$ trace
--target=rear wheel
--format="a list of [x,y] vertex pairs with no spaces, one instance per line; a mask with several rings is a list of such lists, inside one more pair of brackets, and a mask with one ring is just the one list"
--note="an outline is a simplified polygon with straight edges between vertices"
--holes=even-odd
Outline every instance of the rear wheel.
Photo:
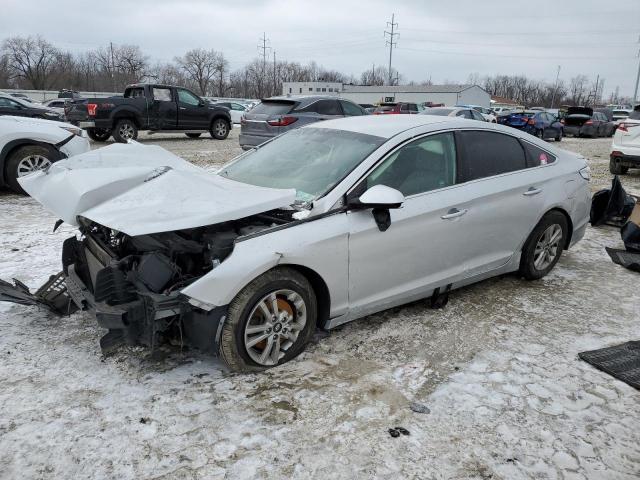
[[562,139],[563,135],[562,130],[559,130],[556,136],[555,137],[555,141],[560,142]]
[[49,167],[52,163],[50,158],[51,154],[47,148],[36,145],[30,145],[19,148],[12,153],[9,157],[6,164],[6,180],[8,185],[14,192],[22,194],[27,194],[21,187],[17,180],[18,178],[36,171],[42,169]]
[[630,167],[623,166],[622,164],[622,160],[619,156],[614,158],[610,159],[610,173],[614,174],[615,175],[623,175],[627,173],[629,168]]
[[201,135],[201,133],[186,133],[186,136],[190,138],[199,138]]
[[111,131],[104,129],[92,128],[87,130],[88,137],[97,142],[105,142],[109,139],[111,135]]
[[568,224],[564,215],[556,210],[548,213],[543,217],[530,235],[526,242],[522,251],[520,266],[520,274],[528,280],[536,280],[544,277],[550,272],[558,261],[565,246],[568,233]]
[[136,125],[132,120],[128,119],[120,119],[116,124],[112,132],[113,137],[116,141],[121,143],[125,143],[129,140],[133,140],[137,139],[138,133],[138,129]]
[[233,300],[229,306],[227,318],[222,331],[220,341],[220,356],[231,370],[242,372],[258,371],[287,362],[302,352],[315,330],[317,314],[317,309],[315,293],[307,279],[296,270],[284,266],[267,272],[248,284]]
[[212,137],[219,140],[223,140],[227,138],[228,134],[229,134],[230,128],[229,122],[222,118],[217,118],[212,122],[211,126],[210,133]]

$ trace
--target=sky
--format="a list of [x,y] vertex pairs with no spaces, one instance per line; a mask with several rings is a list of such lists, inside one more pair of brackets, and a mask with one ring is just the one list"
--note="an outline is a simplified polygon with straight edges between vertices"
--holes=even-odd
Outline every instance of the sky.
[[560,78],[568,82],[571,77],[584,73],[594,82],[597,75],[605,79],[605,95],[618,87],[621,95],[632,95],[638,66],[640,45],[640,0],[544,0],[540,1],[488,0],[320,0],[242,0],[238,1],[196,0],[108,0],[100,2],[75,0],[0,0],[0,38],[16,35],[40,34],[60,48],[76,52],[105,45],[112,41],[117,44],[138,44],[151,60],[168,61],[192,48],[212,48],[224,53],[232,69],[238,69],[259,55],[258,45],[264,32],[268,41],[270,60],[275,50],[277,59],[306,63],[313,60],[327,68],[357,75],[375,65],[388,65],[389,55],[384,33],[394,13],[398,31],[392,62],[406,80],[465,83],[470,75],[523,74],[531,78],[554,82],[560,65]]

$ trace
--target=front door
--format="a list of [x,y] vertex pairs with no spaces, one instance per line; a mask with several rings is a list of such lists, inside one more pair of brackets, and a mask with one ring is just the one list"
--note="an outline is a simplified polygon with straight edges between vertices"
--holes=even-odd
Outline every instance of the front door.
[[391,226],[385,231],[380,231],[370,209],[349,211],[349,303],[351,316],[359,316],[430,295],[434,289],[455,282],[463,277],[464,271],[462,252],[468,241],[469,234],[465,227],[465,217],[451,210],[457,196],[455,183],[456,173],[456,150],[453,133],[449,132],[426,136],[402,146],[380,163],[349,195],[357,197],[372,186],[380,184],[397,189],[405,195],[405,201],[401,208],[391,210]]
[[195,95],[186,89],[179,88],[176,89],[178,96],[178,126],[180,129],[209,130],[209,125],[208,116],[209,112],[207,103],[201,102],[200,98]]

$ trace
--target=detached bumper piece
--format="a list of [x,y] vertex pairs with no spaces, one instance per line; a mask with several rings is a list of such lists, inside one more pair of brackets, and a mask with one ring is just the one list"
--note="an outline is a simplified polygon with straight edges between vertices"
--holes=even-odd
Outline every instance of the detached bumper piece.
[[78,309],[75,303],[73,302],[65,283],[65,278],[63,272],[50,276],[49,280],[39,288],[36,292],[32,294],[27,286],[14,278],[13,285],[0,279],[0,301],[4,301],[26,305],[32,305],[42,307],[50,311],[59,315],[69,315]]
[[630,341],[623,344],[596,350],[578,353],[579,358],[586,362],[637,389],[640,390],[640,341]]

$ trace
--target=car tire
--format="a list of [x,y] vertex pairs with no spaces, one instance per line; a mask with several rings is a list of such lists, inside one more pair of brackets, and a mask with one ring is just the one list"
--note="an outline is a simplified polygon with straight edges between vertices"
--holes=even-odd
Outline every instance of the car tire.
[[[260,371],[287,362],[301,353],[315,331],[317,315],[317,303],[315,294],[309,281],[297,270],[286,267],[278,267],[265,273],[248,284],[230,303],[226,319],[222,329],[219,348],[220,357],[231,370],[237,372],[249,372]],[[274,320],[275,316],[265,320],[264,315],[273,313],[272,301],[267,299],[276,294],[276,305],[284,316],[282,323]],[[277,345],[282,349],[275,354]],[[304,320],[304,325],[295,324]],[[290,328],[291,324],[301,328]],[[248,327],[254,331],[247,332]],[[268,310],[261,308],[260,303]],[[260,325],[260,319],[265,321]],[[290,339],[294,334],[296,339]]]
[[538,129],[537,131],[536,129],[535,136],[538,138],[542,140],[544,140],[544,129]]
[[563,134],[562,131],[559,131],[555,138],[555,141],[558,142],[562,141]]
[[610,173],[614,175],[623,175],[627,174],[629,167],[623,166],[621,163],[621,159],[618,157],[614,157],[616,158],[610,159]]
[[568,233],[568,223],[566,217],[560,211],[552,211],[545,214],[532,232],[525,243],[522,252],[519,272],[526,280],[536,280],[544,277],[551,271],[559,259],[565,246]]
[[121,143],[127,143],[128,140],[136,140],[138,136],[138,129],[136,125],[133,120],[129,119],[122,119],[117,121],[113,130],[112,129],[112,134],[115,141]]
[[37,170],[45,168],[51,165],[51,151],[45,147],[37,145],[27,145],[19,148],[12,152],[7,159],[5,170],[5,177],[7,185],[16,193],[26,195],[26,193],[19,184],[17,179],[22,176]]
[[90,128],[92,129],[87,129],[87,134],[91,140],[98,142],[106,142],[111,136],[111,131],[104,129],[94,128]]
[[214,119],[211,125],[210,131],[211,137],[218,140],[222,140],[226,139],[229,134],[230,130],[230,126],[229,122],[222,118]]
[[186,133],[186,136],[190,138],[199,138],[201,135],[201,133]]

